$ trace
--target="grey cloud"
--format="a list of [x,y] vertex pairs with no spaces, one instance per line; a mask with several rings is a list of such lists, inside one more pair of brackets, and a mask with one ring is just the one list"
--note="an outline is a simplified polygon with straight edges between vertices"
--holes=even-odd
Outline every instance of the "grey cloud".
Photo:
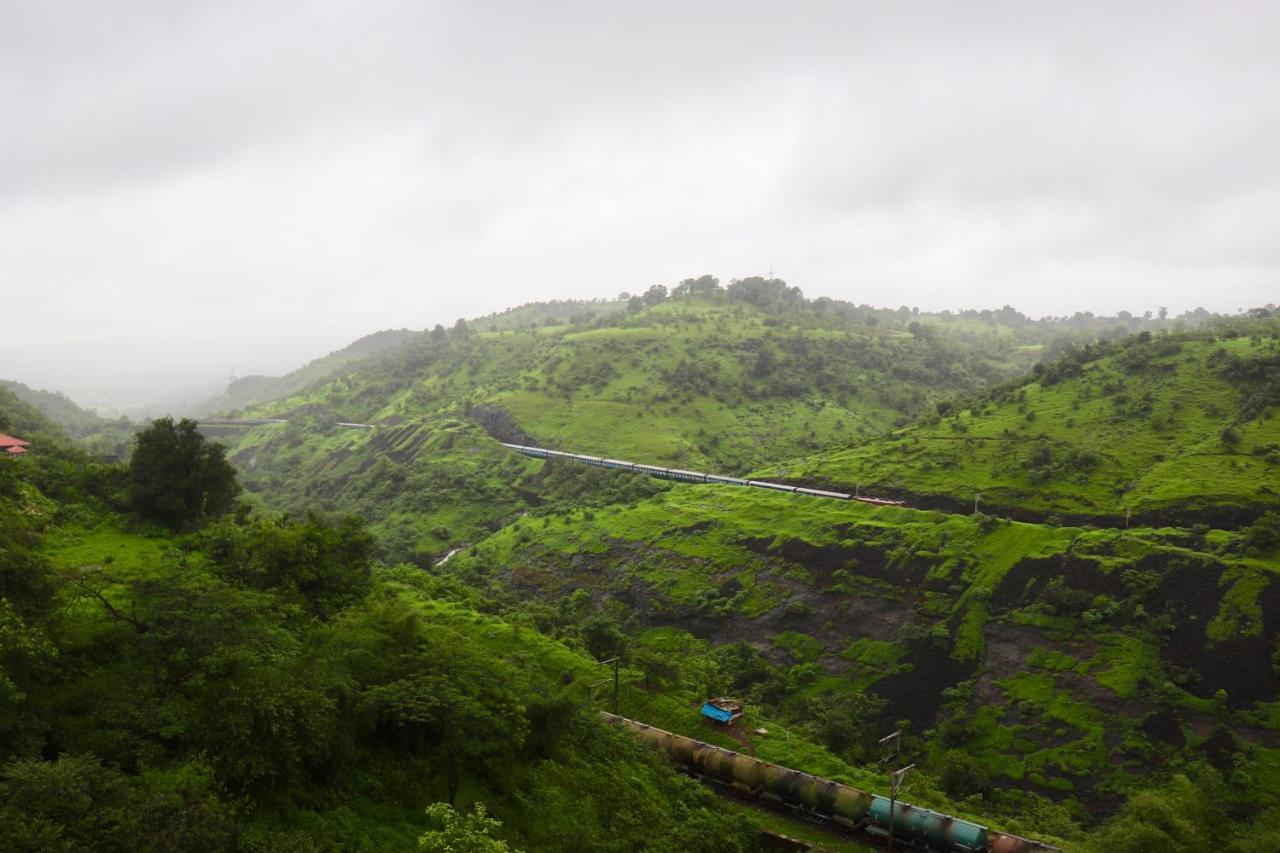
[[810,294],[936,308],[1013,303],[1033,313],[1205,306],[1222,310],[1274,300],[1280,203],[1278,7],[1270,3],[900,3],[676,4],[334,2],[0,3],[0,283],[44,295],[0,336],[0,358],[46,384],[89,373],[106,346],[123,367],[220,376],[229,367],[281,371],[379,327],[430,325],[532,299],[611,294],[710,270],[726,278],[775,269]]

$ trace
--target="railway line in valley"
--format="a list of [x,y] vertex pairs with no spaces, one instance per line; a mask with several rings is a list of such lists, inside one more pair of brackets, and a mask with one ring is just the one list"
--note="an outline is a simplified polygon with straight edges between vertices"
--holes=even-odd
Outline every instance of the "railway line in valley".
[[[243,426],[247,427],[289,423],[289,419],[277,418],[206,418],[197,420],[197,426]],[[334,422],[335,426],[354,429],[376,429],[376,424],[352,422]]]
[[600,457],[503,442],[503,446],[527,456],[543,459],[559,459],[614,470],[624,470],[656,478],[685,482],[748,487],[836,500],[855,501],[878,506],[907,506],[904,501],[871,497],[768,481],[746,479],[683,469],[669,468],[609,458]]
[[[609,469],[627,471],[656,478],[684,482],[747,487],[833,500],[852,501],[874,506],[908,508],[939,511],[951,515],[970,515],[979,508],[970,499],[948,494],[924,494],[898,490],[910,500],[864,495],[789,483],[735,477],[506,442],[499,440],[504,447],[527,456],[547,460],[560,460]],[[1186,526],[1192,523],[1205,523],[1221,529],[1238,529],[1252,523],[1262,511],[1234,509],[1228,513],[1215,509],[1148,510],[1140,512],[1091,514],[1067,513],[1054,514],[1001,503],[988,509],[984,500],[982,508],[986,513],[1025,523],[1126,529],[1132,526]],[[288,424],[291,420],[284,418],[206,418],[196,421],[200,427],[252,427]],[[374,431],[378,424],[354,422],[334,422],[333,426],[345,429]],[[486,427],[491,436],[498,437]]]

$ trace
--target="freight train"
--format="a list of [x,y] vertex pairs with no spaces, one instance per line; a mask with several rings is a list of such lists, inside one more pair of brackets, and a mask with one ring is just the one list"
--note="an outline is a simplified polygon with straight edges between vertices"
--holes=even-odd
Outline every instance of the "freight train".
[[623,460],[611,459],[515,444],[503,443],[505,447],[531,457],[545,459],[564,459],[605,468],[631,471],[657,478],[688,482],[752,487],[840,500],[852,500],[879,506],[905,506],[905,502],[886,499],[867,497],[838,492],[764,481],[750,480],[700,472],[635,463]]
[[711,783],[731,788],[743,795],[809,815],[816,815],[842,827],[882,838],[892,837],[913,849],[950,853],[1042,853],[1058,849],[1032,840],[992,830],[988,827],[877,795],[666,731],[619,715],[601,713],[606,722],[630,728],[645,742],[666,752],[679,768]]

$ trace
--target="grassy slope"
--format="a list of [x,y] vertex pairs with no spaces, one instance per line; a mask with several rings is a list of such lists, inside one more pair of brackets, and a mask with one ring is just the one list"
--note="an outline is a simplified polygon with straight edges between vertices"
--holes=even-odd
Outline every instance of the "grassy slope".
[[[251,410],[252,415],[289,417],[291,425],[225,434],[248,487],[278,506],[313,499],[335,509],[357,509],[402,546],[400,554],[437,554],[483,535],[485,525],[527,505],[510,480],[516,468],[494,457],[492,445],[477,440],[457,414],[482,408],[501,413],[538,443],[652,462],[741,472],[770,460],[869,438],[960,388],[976,391],[1016,370],[1011,347],[1001,350],[1010,360],[987,354],[988,344],[958,344],[944,336],[919,337],[903,331],[809,316],[773,313],[722,297],[671,300],[640,312],[599,320],[593,328],[565,325],[510,332],[428,333],[417,344],[287,398]],[[406,501],[367,499],[379,486],[365,481],[383,463],[381,479],[457,485],[449,506],[413,507]],[[328,427],[336,419],[379,423],[377,432],[341,433]]]
[[[390,353],[417,340],[426,333],[401,329],[385,330],[367,335],[341,349],[319,358],[281,377],[263,376],[246,376],[232,382],[224,393],[196,407],[190,414],[201,415],[234,411],[286,397],[333,376],[349,371],[361,361]],[[568,322],[571,317],[581,318],[610,315],[624,308],[624,303],[564,301],[549,303],[534,303],[471,321],[486,331],[534,328],[549,324]]]
[[[580,649],[531,630],[476,611],[465,604],[426,594],[414,574],[390,569],[384,578],[387,590],[411,606],[424,624],[446,627],[465,636],[492,657],[518,668],[526,678],[573,683],[582,698],[606,709],[607,692],[591,688],[606,671]],[[126,532],[104,517],[88,523],[50,528],[42,543],[42,552],[58,571],[93,576],[96,589],[122,611],[128,611],[128,585],[164,573],[164,555],[178,544],[165,535]],[[342,808],[333,813],[318,812],[307,819],[313,829],[333,841],[343,837],[347,843],[373,843],[384,849],[410,849],[421,830],[421,802],[389,804],[348,791]],[[622,711],[734,749],[734,742],[702,726],[695,708],[682,696],[656,694],[640,686],[640,673],[625,669],[622,684]],[[857,771],[826,751],[803,742],[772,721],[762,721],[774,728],[774,736],[761,756],[814,768],[850,783],[871,787],[884,784],[878,775]],[[66,652],[80,655],[118,628],[94,601],[72,596],[61,606],[62,635],[67,642]],[[840,841],[782,816],[765,818],[753,811],[735,809],[743,820],[762,822],[787,834],[810,839],[831,850],[850,851],[867,849],[860,845]],[[502,801],[497,793],[471,786],[463,799],[484,800],[497,815],[510,822],[521,805]],[[188,565],[203,558],[197,551],[184,556]]]
[[406,554],[439,554],[453,543],[474,539],[486,533],[485,524],[520,511],[526,506],[515,484],[530,466],[486,436],[475,423],[444,415],[410,422],[378,432],[333,429],[314,432],[286,426],[255,429],[237,443],[230,458],[241,468],[246,487],[269,496],[277,507],[354,512],[364,515],[385,546]]
[[[1039,515],[1123,517],[1127,510],[1136,515],[1239,507],[1260,508],[1279,506],[1280,422],[1268,408],[1240,422],[1239,409],[1255,389],[1242,389],[1223,376],[1212,360],[1218,351],[1243,360],[1275,353],[1275,339],[1184,340],[1177,352],[1158,356],[1137,370],[1126,363],[1125,351],[1087,363],[1081,375],[1052,384],[1032,382],[1007,395],[952,415],[909,427],[884,438],[838,452],[815,455],[764,469],[762,473],[929,498],[943,496],[955,507],[971,504],[975,491],[981,493],[983,505],[998,511],[1028,511]],[[1220,435],[1230,425],[1240,437],[1236,444],[1226,444]]]
[[[1129,783],[1196,752],[1220,758],[1223,740],[1265,769],[1279,758],[1275,678],[1264,657],[1280,636],[1280,625],[1263,615],[1264,603],[1280,598],[1280,553],[1249,557],[1215,548],[1238,537],[1216,532],[1204,543],[1174,529],[1088,530],[863,506],[729,488],[679,485],[641,504],[522,519],[451,561],[448,568],[492,589],[564,599],[585,588],[595,600],[617,599],[630,610],[633,628],[672,626],[720,642],[742,639],[784,665],[794,665],[798,634],[814,638],[824,675],[808,689],[820,693],[871,690],[889,698],[886,720],[909,718],[936,762],[947,747],[962,747],[977,756],[1002,785],[1079,799],[1101,810]],[[1149,733],[1170,714],[1183,721],[1172,732]],[[1267,772],[1267,797],[1280,797],[1280,780]],[[1261,664],[1232,669],[1232,661],[1262,654]],[[941,691],[956,684],[960,689],[944,702]]]
[[[387,483],[465,465],[504,498],[459,485],[449,511],[470,514],[466,521],[438,525],[443,508],[403,508],[378,516],[384,535],[412,528],[422,549],[483,540],[448,566],[500,596],[514,588],[556,603],[585,588],[597,606],[616,599],[634,613],[634,629],[670,626],[719,642],[744,639],[782,666],[816,663],[825,674],[794,690],[801,697],[870,689],[889,699],[889,714],[912,717],[933,762],[957,746],[974,753],[999,784],[1108,809],[1125,786],[1195,754],[1219,762],[1236,747],[1258,768],[1270,797],[1280,791],[1274,709],[1246,686],[1275,680],[1270,669],[1220,667],[1233,657],[1265,658],[1278,630],[1262,616],[1280,554],[1249,557],[1234,549],[1239,534],[1142,528],[1125,533],[836,504],[740,491],[675,486],[649,501],[514,520],[554,478],[540,462],[503,458],[491,440],[451,412],[480,405],[501,407],[533,440],[574,450],[738,472],[807,445],[822,448],[871,437],[912,411],[926,411],[941,394],[895,373],[894,349],[930,346],[903,330],[861,328],[855,350],[868,367],[845,367],[843,393],[826,391],[803,349],[831,352],[850,332],[799,321],[792,327],[753,307],[696,299],[669,302],[598,329],[563,326],[446,339],[408,360],[351,375],[257,411],[294,417],[327,411],[386,424],[377,434],[302,435],[295,457],[281,451],[282,427],[252,432],[237,449],[271,459],[267,472],[291,468],[339,507],[349,498],[322,485],[324,473],[396,462],[378,476]],[[762,470],[775,476],[943,496],[961,506],[981,486],[986,504],[1037,517],[1104,516],[1188,506],[1226,508],[1269,501],[1274,422],[1264,409],[1236,424],[1241,441],[1224,448],[1221,429],[1238,420],[1242,391],[1224,376],[1214,352],[1241,358],[1272,352],[1270,338],[1189,336],[1176,351],[1136,360],[1121,346],[1062,381],[1025,383],[947,419],[935,419],[846,451],[825,451]],[[1025,355],[1027,346],[1010,331],[982,326],[982,346]],[[785,365],[762,377],[754,369],[762,342]],[[682,361],[705,369],[678,387],[673,380]],[[1196,459],[1211,467],[1193,482],[1180,475]],[[485,524],[495,518],[515,522],[485,539]],[[821,651],[805,662],[794,651],[813,642]],[[772,394],[798,374],[811,383]],[[407,451],[397,459],[387,440]]]

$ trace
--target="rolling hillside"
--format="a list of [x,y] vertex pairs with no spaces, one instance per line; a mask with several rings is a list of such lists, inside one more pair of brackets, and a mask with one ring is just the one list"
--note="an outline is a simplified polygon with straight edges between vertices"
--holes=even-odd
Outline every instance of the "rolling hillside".
[[[16,381],[0,379],[0,388],[11,393],[19,399],[38,410],[48,419],[70,434],[81,437],[102,429],[104,421],[93,412],[82,408],[64,394],[30,388],[24,384]],[[5,408],[13,408],[11,404]]]
[[[417,825],[412,810],[375,783],[343,790],[348,811],[318,807],[304,816],[262,786],[281,785],[303,801],[328,789],[333,762],[349,761],[356,778],[379,778],[415,748],[414,803],[446,796],[440,755],[396,711],[454,683],[405,646],[390,669],[329,652],[412,641],[463,663],[462,685],[514,684],[527,715],[474,735],[477,776],[468,796],[497,803],[510,838],[546,850],[576,838],[632,838],[602,816],[580,829],[570,807],[531,812],[527,802],[580,789],[618,749],[577,726],[560,753],[527,752],[495,731],[546,725],[544,695],[590,706],[596,659],[623,655],[623,700],[632,713],[655,724],[878,791],[888,784],[876,739],[902,727],[904,755],[918,765],[911,800],[1084,850],[1118,849],[1117,838],[1156,837],[1177,812],[1183,837],[1202,837],[1215,820],[1189,803],[1219,803],[1240,820],[1236,850],[1265,849],[1280,809],[1280,515],[1274,511],[1277,320],[1264,317],[1219,321],[1202,329],[1054,344],[1066,324],[1030,324],[1012,317],[930,319],[817,307],[782,287],[629,300],[626,309],[565,324],[484,332],[475,322],[429,332],[246,414],[288,421],[245,429],[220,427],[258,510],[179,540],[119,515],[121,468],[86,463],[35,408],[0,390],[3,421],[49,435],[51,452],[0,468],[0,501],[25,519],[5,533],[12,565],[55,569],[38,587],[42,605],[0,626],[36,649],[32,623],[59,640],[65,688],[34,705],[0,705],[0,725],[55,713],[57,744],[134,767],[156,736],[180,747],[171,772],[219,780],[190,788],[207,809],[221,809],[218,790],[247,791],[268,809],[236,825],[253,844],[280,845],[313,831],[354,844],[409,844]],[[731,487],[676,483],[512,454],[498,442],[513,439],[653,462],[906,494],[915,506],[892,508]],[[176,631],[202,631],[207,616],[220,645],[188,690],[185,672],[152,684],[134,667]],[[646,784],[619,794],[637,813],[663,802],[723,829],[724,813],[626,754],[621,772]],[[750,730],[710,735],[697,717],[700,699],[726,693],[746,699]],[[159,729],[115,702],[77,700],[127,676],[155,695]],[[331,623],[333,603],[304,591],[331,571],[369,590]],[[268,718],[285,721],[261,735],[288,779],[226,744]],[[228,682],[240,685],[235,715],[225,721],[205,706]],[[374,540],[330,524],[325,513],[364,515]],[[23,792],[23,764],[0,770],[0,790]],[[385,722],[372,728],[347,699],[355,689]],[[330,559],[364,542],[386,563]],[[43,698],[26,659],[0,659]],[[0,581],[22,596],[32,592],[9,567]],[[1062,348],[1057,361],[1029,362],[1041,348]],[[973,483],[982,487],[985,513],[972,514]],[[159,776],[128,782],[141,797]],[[502,715],[512,696],[485,694]],[[225,606],[244,617],[218,623]],[[45,613],[76,614],[44,625]]]
[[1054,518],[1122,526],[1128,514],[1131,523],[1210,524],[1238,527],[1280,504],[1280,338],[1280,321],[1260,319],[1218,325],[1212,331],[1133,337],[1111,344],[1077,349],[1021,382],[1001,387],[968,404],[943,404],[939,415],[865,444],[763,468],[760,473],[852,489],[856,486],[906,497],[919,505],[972,511],[975,491],[988,511],[1028,519]]
[[[480,322],[427,333],[396,350],[292,396],[246,410],[250,416],[288,419],[290,424],[221,432],[249,487],[271,505],[286,506],[312,500],[334,510],[358,510],[405,555],[437,554],[482,535],[485,526],[529,506],[529,490],[512,477],[520,466],[505,459],[484,434],[672,465],[741,472],[809,451],[847,447],[927,412],[957,392],[976,393],[1023,371],[1026,353],[1010,335],[952,335],[913,321],[898,328],[822,311],[804,303],[759,305],[722,291],[660,300],[580,323],[489,333]],[[429,506],[432,482],[452,489],[446,506]],[[374,423],[374,431],[348,432],[333,427],[338,420]]]
[[[1109,813],[1132,783],[1197,758],[1225,771],[1246,764],[1270,804],[1280,798],[1280,680],[1272,661],[1280,639],[1280,528],[1264,534],[1172,529],[1093,530],[908,509],[874,509],[857,504],[713,485],[674,484],[661,494],[628,506],[534,513],[464,551],[442,568],[518,612],[580,601],[631,637],[638,655],[670,655],[684,683],[749,697],[759,714],[778,717],[862,760],[874,759],[862,739],[905,722],[916,741],[913,757],[940,774],[962,752],[980,782],[953,781],[952,796],[982,794],[996,811],[1027,809],[1037,794],[1095,815]],[[834,736],[834,720],[846,706],[865,714],[861,736]],[[684,667],[700,655],[715,663]]]

